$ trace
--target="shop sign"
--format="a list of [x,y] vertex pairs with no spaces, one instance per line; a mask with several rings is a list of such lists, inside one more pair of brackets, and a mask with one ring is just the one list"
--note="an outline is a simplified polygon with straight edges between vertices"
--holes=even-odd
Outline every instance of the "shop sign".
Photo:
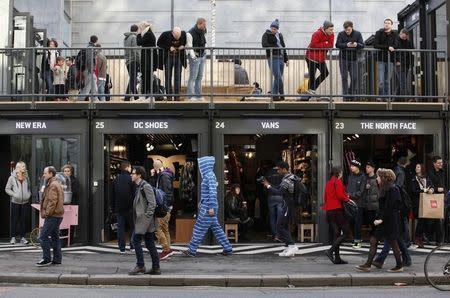
[[16,121],[15,126],[16,129],[47,129],[47,125],[45,121]]
[[169,127],[169,126],[168,122],[160,121],[134,121],[133,124],[133,128],[138,129],[168,129]]
[[[415,122],[390,121],[389,121],[363,121],[359,123],[359,128],[362,130],[405,130],[403,131],[410,130],[416,130],[417,128],[417,123]],[[338,130],[342,130],[346,128],[346,123],[344,122],[336,122],[335,125],[335,129]]]

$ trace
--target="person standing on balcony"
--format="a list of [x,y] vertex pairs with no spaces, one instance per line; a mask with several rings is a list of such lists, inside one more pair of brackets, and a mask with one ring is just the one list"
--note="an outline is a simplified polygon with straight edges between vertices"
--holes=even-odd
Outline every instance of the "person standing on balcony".
[[142,76],[142,84],[141,93],[146,95],[157,92],[156,88],[151,88],[152,84],[152,79],[154,71],[158,68],[158,53],[156,49],[156,38],[153,32],[152,26],[146,21],[142,21],[138,26],[137,45],[142,47],[141,54],[141,64],[140,64]]
[[[166,92],[171,98],[171,94],[179,95],[181,87],[181,77],[182,67],[186,68],[187,65],[185,52],[186,42],[186,32],[182,31],[180,27],[174,27],[172,31],[166,31],[161,34],[157,42],[158,47],[163,48],[163,59],[165,74],[165,84]],[[179,96],[175,96],[175,100],[178,100]],[[172,77],[174,77],[174,81],[172,85]]]
[[97,48],[96,51],[97,60],[96,66],[98,73],[98,80],[97,84],[98,88],[99,96],[100,101],[105,101],[105,96],[106,92],[105,92],[107,80],[107,58],[103,55],[100,44],[96,44],[95,47]]
[[415,48],[409,38],[409,31],[405,28],[400,31],[398,42],[398,49],[406,51],[400,51],[396,53],[395,64],[396,84],[397,82],[396,95],[411,95],[411,66],[413,63],[413,56],[411,51],[408,51]]
[[390,19],[384,19],[384,27],[376,32],[374,40],[374,48],[379,49],[377,54],[378,86],[378,94],[386,96],[391,94],[391,81],[393,73],[395,57],[394,54],[395,49],[398,48],[398,34],[393,29],[393,21]]
[[[55,92],[53,85],[53,69],[56,64],[56,58],[60,56],[60,52],[55,49],[59,46],[55,38],[47,40],[46,47],[50,48],[43,51],[43,56],[41,64],[41,77],[44,81],[46,90],[46,94],[54,94]],[[52,100],[52,97],[47,97],[46,100]]]
[[204,48],[206,44],[206,36],[207,31],[206,26],[206,20],[203,18],[198,18],[195,26],[189,30],[186,34],[186,39],[187,54],[189,65],[189,75],[187,93],[191,101],[197,100],[201,100],[202,88],[202,84],[201,86],[204,71],[204,67],[206,59],[206,52]]
[[[129,94],[138,94],[137,87],[137,74],[140,70],[140,66],[141,56],[140,50],[132,49],[125,49],[125,60],[128,73],[129,77],[129,82],[126,91],[126,95],[124,99],[126,101],[130,100]],[[130,27],[130,32],[124,33],[125,36],[124,41],[124,47],[135,48],[137,47],[137,36],[138,26],[134,24]],[[135,96],[134,99],[138,99],[138,96]]]
[[[95,73],[96,58],[95,51],[95,45],[98,41],[98,37],[94,35],[91,35],[89,43],[86,49],[81,49],[77,57],[76,62],[77,68],[84,74],[82,74],[84,85],[79,94],[86,95],[91,93],[94,94],[94,100],[98,100],[97,77]],[[79,96],[79,100],[83,100],[83,98]]]
[[[344,96],[344,100],[349,100],[351,98],[345,95],[354,95],[358,93],[359,79],[358,70],[358,57],[360,49],[364,48],[364,44],[362,36],[360,32],[353,29],[353,22],[349,21],[345,21],[343,25],[344,29],[337,35],[336,47],[341,50],[339,55],[340,69],[342,80],[342,91]],[[348,83],[348,76],[350,76],[350,87]]]
[[262,48],[270,48],[266,50],[266,55],[268,60],[269,66],[273,76],[272,91],[273,101],[280,101],[284,100],[284,86],[283,79],[284,65],[289,66],[287,51],[282,48],[286,48],[284,38],[281,32],[279,32],[279,20],[275,19],[271,24],[269,30],[268,28],[262,37]]

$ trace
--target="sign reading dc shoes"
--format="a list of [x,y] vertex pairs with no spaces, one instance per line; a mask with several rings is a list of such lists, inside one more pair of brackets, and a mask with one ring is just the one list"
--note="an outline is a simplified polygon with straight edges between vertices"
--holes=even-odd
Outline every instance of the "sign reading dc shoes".
[[169,124],[168,122],[158,121],[134,121],[133,124],[133,128],[138,129],[167,129],[169,128]]

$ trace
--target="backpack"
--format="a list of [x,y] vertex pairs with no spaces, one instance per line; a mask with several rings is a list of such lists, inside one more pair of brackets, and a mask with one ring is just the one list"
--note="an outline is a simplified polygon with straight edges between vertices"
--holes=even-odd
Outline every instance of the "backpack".
[[401,201],[399,209],[400,213],[403,218],[407,218],[412,209],[412,205],[410,197],[406,191],[404,187],[398,187],[401,197]]
[[[155,196],[156,206],[154,213],[155,218],[162,218],[166,216],[168,212],[168,208],[165,201],[165,193],[161,190],[154,187],[152,187]],[[141,193],[144,198],[146,198],[145,193],[141,188]]]
[[294,176],[294,177],[290,179],[294,182],[294,202],[296,206],[306,207],[306,205],[309,199],[309,192],[307,188],[300,180],[297,176]]

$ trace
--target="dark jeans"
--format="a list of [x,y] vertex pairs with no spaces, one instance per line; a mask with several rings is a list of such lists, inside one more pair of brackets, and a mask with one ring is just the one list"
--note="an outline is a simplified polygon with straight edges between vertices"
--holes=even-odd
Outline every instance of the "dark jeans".
[[[412,262],[411,261],[411,257],[410,255],[406,244],[402,238],[401,238],[397,240],[399,248],[401,252],[402,258],[404,264]],[[385,241],[384,244],[382,251],[377,255],[376,261],[382,264],[383,264],[388,255],[391,248],[389,241]]]
[[284,241],[286,245],[292,245],[295,243],[292,239],[289,227],[289,212],[286,203],[283,203],[282,211],[281,216],[278,216],[277,221],[276,229],[277,233],[276,235],[279,239]]
[[273,77],[272,87],[272,91],[271,91],[274,96],[276,95],[280,95],[284,94],[284,85],[283,81],[284,65],[284,57],[282,56],[272,56],[272,57],[268,59],[269,67],[272,73]]
[[[130,97],[129,94],[138,94],[137,85],[137,74],[140,70],[140,66],[139,62],[135,61],[126,64],[127,69],[129,76],[129,80],[126,91],[125,101],[129,101]],[[134,99],[138,99],[139,97],[134,95]]]
[[[316,90],[319,86],[326,78],[329,74],[327,67],[325,62],[321,63],[316,62],[308,59],[306,59],[307,64],[309,73],[309,89],[312,90]],[[316,79],[316,70],[319,70],[320,74]]]
[[397,66],[396,64],[395,70],[396,82],[397,86],[396,87],[396,94],[399,95],[409,95],[412,93],[411,90],[411,73],[410,68],[403,66]]
[[275,237],[277,234],[277,219],[282,216],[283,209],[282,208],[283,204],[283,200],[281,196],[269,196],[268,199],[269,214],[270,222],[270,226],[272,234]]
[[29,204],[18,204],[11,202],[11,212],[10,229],[10,233],[11,237],[16,237],[17,235],[20,237],[25,237],[25,227],[29,217],[30,217],[29,210]]
[[130,228],[130,249],[134,248],[132,237],[133,239],[134,229],[134,225],[131,211],[128,213],[117,213],[116,218],[117,216],[117,230],[118,246],[120,250],[121,251],[125,251],[125,234],[126,224],[128,224]]
[[48,262],[48,261],[52,261],[51,256],[50,248],[53,248],[53,262],[61,262],[62,258],[61,247],[60,235],[60,231],[59,227],[63,219],[62,217],[46,217],[44,223],[44,224],[40,232],[39,240],[41,244],[41,247],[43,251],[43,259]]
[[148,249],[152,260],[152,268],[155,269],[160,268],[159,261],[159,257],[155,244],[155,233],[147,233],[143,235],[133,234],[133,240],[135,251],[137,261],[136,265],[139,267],[145,267],[144,258],[141,242],[143,236],[144,239],[146,248]]
[[[442,243],[443,239],[443,227],[442,220],[438,219],[427,219],[426,224],[426,229],[428,233],[429,240],[433,240],[437,242],[438,243]],[[434,238],[432,237],[435,236]]]
[[[178,55],[174,56],[169,55],[167,61],[165,61],[165,83],[166,93],[169,94],[174,94],[178,95],[180,93],[181,85],[181,78],[182,64]],[[174,82],[172,85],[172,75],[174,78]]]
[[[357,94],[358,92],[358,85],[359,80],[358,75],[358,64],[357,60],[349,60],[341,59],[339,64],[340,68],[340,72],[342,79],[342,91],[344,95],[351,94]],[[349,75],[350,77],[350,84],[349,86],[348,79]]]
[[339,252],[340,254],[340,246],[344,240],[349,238],[351,233],[349,225],[347,219],[345,218],[343,209],[336,209],[327,211],[326,216],[327,216],[327,220],[331,225],[333,229],[333,242],[330,251],[335,253],[335,258],[337,261],[340,257]]
[[[44,71],[42,75],[42,79],[44,80],[46,90],[46,94],[54,94],[53,79],[53,74],[51,70],[47,70],[49,71]],[[51,100],[50,96],[45,99],[47,100]]]
[[361,241],[361,229],[363,222],[363,217],[367,210],[366,208],[358,207],[358,208],[354,223],[354,242]]

